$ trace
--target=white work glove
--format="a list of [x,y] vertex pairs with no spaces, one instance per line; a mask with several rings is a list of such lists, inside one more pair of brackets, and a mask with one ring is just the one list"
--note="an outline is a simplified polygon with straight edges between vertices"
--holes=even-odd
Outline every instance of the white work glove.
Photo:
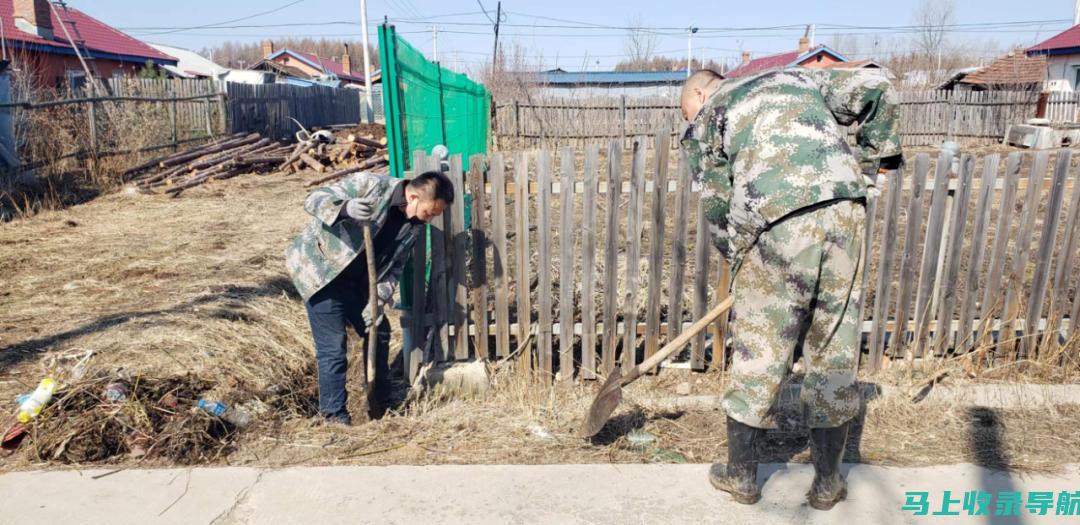
[[[387,282],[377,283],[377,298],[379,309],[382,310],[389,306],[394,290],[394,286]],[[362,313],[362,317],[365,324],[369,329],[372,325],[380,320],[374,318],[374,312],[372,308],[373,305],[369,302]]]
[[354,198],[347,201],[342,211],[345,216],[355,221],[364,222],[372,220],[375,209],[375,199]]
[[881,193],[880,187],[878,186],[876,181],[872,178],[868,176],[864,175],[864,181],[866,186],[867,196],[868,199],[872,198],[876,199],[876,198],[880,197]]

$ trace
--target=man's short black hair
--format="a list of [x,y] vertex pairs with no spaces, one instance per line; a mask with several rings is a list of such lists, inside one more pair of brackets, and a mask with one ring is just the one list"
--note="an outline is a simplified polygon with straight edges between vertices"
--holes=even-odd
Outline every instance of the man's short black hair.
[[452,205],[454,201],[454,188],[452,182],[444,173],[437,171],[427,171],[417,176],[408,182],[409,187],[413,189],[425,199],[436,200],[441,200],[448,205]]

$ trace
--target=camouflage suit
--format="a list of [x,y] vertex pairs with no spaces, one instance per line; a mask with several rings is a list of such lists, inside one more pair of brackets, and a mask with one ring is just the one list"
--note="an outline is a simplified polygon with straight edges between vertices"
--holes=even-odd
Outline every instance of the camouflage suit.
[[[817,429],[839,426],[856,414],[860,402],[855,385],[859,342],[860,260],[866,191],[863,174],[875,172],[881,159],[900,155],[897,108],[888,82],[880,73],[863,70],[821,70],[797,68],[771,71],[748,77],[723,81],[688,127],[683,143],[694,174],[703,186],[702,197],[711,240],[734,268],[732,292],[734,296],[732,380],[723,402],[729,416],[752,427],[773,427],[775,403],[795,350],[801,344],[808,363],[802,397],[808,425]],[[843,126],[860,123],[856,153],[848,146]]]
[[[341,209],[349,199],[361,197],[375,198],[377,202],[372,229],[374,235],[385,222],[393,190],[405,180],[366,172],[361,172],[349,176],[338,183],[316,189],[305,199],[304,208],[314,218],[286,249],[286,266],[295,286],[305,301],[335,278],[365,249],[362,226],[354,221],[340,218]],[[376,269],[379,283],[396,284],[411,253],[412,246],[421,227],[408,227],[388,264]]]

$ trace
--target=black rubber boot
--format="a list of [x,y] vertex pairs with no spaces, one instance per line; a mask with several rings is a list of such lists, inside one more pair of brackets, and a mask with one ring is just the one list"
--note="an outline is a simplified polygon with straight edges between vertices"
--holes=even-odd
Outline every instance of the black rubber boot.
[[810,434],[810,446],[815,475],[811,488],[807,495],[809,506],[819,510],[829,510],[838,502],[846,498],[846,482],[841,475],[840,469],[844,454],[849,423],[845,423],[839,427],[811,429]]
[[757,460],[756,445],[764,435],[764,430],[746,425],[728,417],[727,422],[728,450],[728,461],[726,465],[719,463],[712,465],[709,472],[709,480],[713,487],[729,493],[736,502],[749,505],[758,502],[762,496],[757,484]]

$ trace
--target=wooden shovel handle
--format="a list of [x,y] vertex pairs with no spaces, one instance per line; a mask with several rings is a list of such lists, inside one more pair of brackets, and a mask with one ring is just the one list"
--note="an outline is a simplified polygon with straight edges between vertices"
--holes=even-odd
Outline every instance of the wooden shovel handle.
[[656,367],[664,360],[682,348],[694,337],[709,325],[730,309],[734,301],[734,296],[729,296],[678,336],[667,344],[653,355],[632,369],[629,373],[624,376],[622,384],[625,385],[635,380],[649,370]]
[[381,317],[379,310],[378,285],[378,278],[376,270],[371,221],[364,221],[363,226],[364,244],[367,267],[369,290],[369,302],[372,312],[372,326],[367,327],[367,349],[365,382],[370,383],[373,379],[377,340],[376,330]]

